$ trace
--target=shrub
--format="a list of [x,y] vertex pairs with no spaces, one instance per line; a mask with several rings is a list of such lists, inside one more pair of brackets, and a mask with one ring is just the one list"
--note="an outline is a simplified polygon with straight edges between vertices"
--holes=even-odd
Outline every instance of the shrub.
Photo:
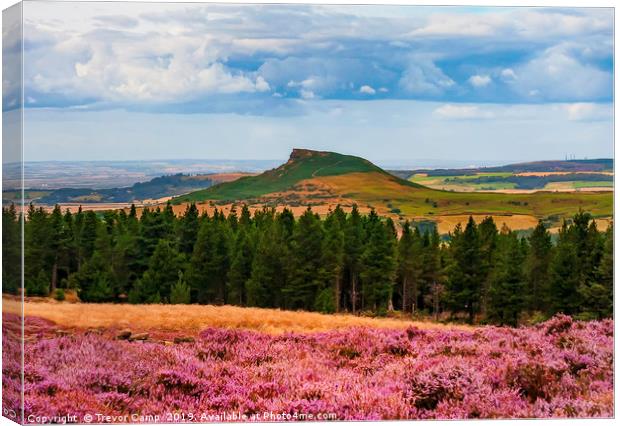
[[65,299],[65,293],[64,289],[58,288],[60,289],[56,289],[56,291],[54,297],[57,301],[64,301]]

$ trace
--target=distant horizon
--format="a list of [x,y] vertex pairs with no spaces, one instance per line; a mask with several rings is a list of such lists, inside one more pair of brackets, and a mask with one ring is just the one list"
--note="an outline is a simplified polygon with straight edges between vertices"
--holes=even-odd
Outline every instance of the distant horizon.
[[[333,150],[322,150],[326,152],[331,152],[363,158],[383,168],[406,168],[406,167],[423,169],[444,168],[484,168],[502,166],[526,163],[545,162],[564,161],[592,161],[609,160],[614,161],[614,157],[593,157],[571,158],[553,158],[514,160],[501,160],[481,162],[476,162],[476,160],[453,160],[434,158],[426,158],[403,160],[380,159],[374,160],[354,153],[344,152]],[[79,160],[42,160],[24,161],[24,164],[67,163],[139,163],[176,162],[213,162],[253,163],[286,162],[289,156],[277,158],[263,159],[208,158],[204,157],[200,158],[161,158],[139,159],[101,159],[93,160],[89,159]],[[428,166],[419,166],[415,164],[429,163],[434,165]],[[20,164],[8,162],[2,165]],[[445,164],[445,166],[434,166],[439,164]],[[454,166],[449,166],[449,164],[454,164]],[[300,149],[307,149],[302,147]]]

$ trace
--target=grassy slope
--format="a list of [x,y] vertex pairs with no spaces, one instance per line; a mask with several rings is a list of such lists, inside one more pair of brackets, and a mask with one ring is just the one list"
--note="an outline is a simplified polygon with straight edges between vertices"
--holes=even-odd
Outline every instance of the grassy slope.
[[374,205],[388,202],[395,208],[399,208],[404,215],[418,215],[431,216],[436,215],[474,213],[517,214],[528,214],[543,218],[550,215],[569,216],[577,212],[580,208],[597,216],[608,216],[612,214],[613,197],[611,193],[562,193],[540,192],[529,194],[510,194],[483,192],[478,193],[441,191],[423,187],[404,187],[399,181],[389,180],[382,176],[374,173],[357,173],[320,179],[324,183],[330,185],[334,190],[360,202]]
[[175,202],[181,202],[211,200],[239,200],[255,198],[271,193],[285,191],[304,181],[318,181],[332,188],[332,192],[341,196],[355,200],[360,203],[374,206],[390,204],[393,208],[399,208],[404,215],[429,216],[451,214],[527,214],[542,218],[552,215],[563,217],[570,216],[580,209],[590,212],[596,216],[610,216],[612,212],[613,197],[611,193],[560,193],[540,192],[532,194],[474,193],[444,191],[431,189],[393,176],[363,158],[333,153],[321,153],[304,151],[304,154],[296,156],[284,165],[254,177],[248,177],[176,198]]
[[[304,180],[329,176],[343,175],[356,172],[366,173],[371,172],[379,173],[392,178],[388,173],[366,160],[358,157],[333,153],[316,153],[291,160],[279,167],[257,176],[245,177],[232,182],[221,184],[208,189],[197,191],[174,199],[175,203],[191,201],[214,200],[237,200],[255,198],[271,193],[284,191],[289,189]],[[409,185],[403,179],[402,184]],[[420,185],[413,184],[414,188]]]

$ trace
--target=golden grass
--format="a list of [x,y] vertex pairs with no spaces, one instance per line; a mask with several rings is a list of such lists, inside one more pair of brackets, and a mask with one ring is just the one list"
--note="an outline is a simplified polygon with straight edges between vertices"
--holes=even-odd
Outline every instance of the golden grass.
[[[129,328],[133,330],[151,330],[195,333],[208,327],[239,328],[255,330],[272,334],[280,334],[288,331],[297,332],[317,332],[359,326],[393,329],[401,329],[413,326],[425,329],[444,329],[449,328],[472,329],[465,325],[447,325],[430,322],[413,321],[393,318],[372,318],[343,314],[328,315],[317,313],[256,308],[246,308],[231,306],[193,305],[130,305],[70,303],[39,299],[26,301],[24,308],[25,315],[41,317],[50,320],[63,327],[88,328],[102,327],[107,328]],[[13,298],[3,297],[3,312],[20,313],[20,302]]]

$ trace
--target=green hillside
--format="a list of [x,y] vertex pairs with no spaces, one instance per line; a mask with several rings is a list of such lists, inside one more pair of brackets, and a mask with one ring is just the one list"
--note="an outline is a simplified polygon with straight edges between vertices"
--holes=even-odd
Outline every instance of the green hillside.
[[[529,215],[556,223],[582,209],[591,213],[596,217],[608,217],[612,215],[613,192],[588,193],[584,192],[536,192],[529,194],[518,194],[487,192],[457,192],[434,189],[396,177],[362,158],[330,152],[324,152],[295,149],[286,164],[257,176],[245,177],[232,182],[219,184],[212,187],[175,198],[173,203],[198,202],[208,200],[225,202],[246,200],[252,203],[262,203],[265,199],[284,204],[299,204],[300,199],[309,204],[329,203],[329,197],[343,197],[364,206],[371,206],[406,217],[427,217],[431,219],[446,215],[478,214]],[[324,184],[328,191],[310,193],[298,185],[302,180],[316,187]],[[264,197],[275,192],[279,195]]]
[[377,172],[398,180],[405,186],[421,187],[419,185],[396,178],[363,158],[331,152],[314,151],[302,149],[294,149],[288,162],[275,169],[267,171],[257,176],[245,177],[232,182],[220,184],[210,188],[194,192],[174,199],[175,204],[189,201],[214,200],[238,200],[256,198],[271,193],[284,191],[290,189],[302,180],[321,177],[342,175],[350,173],[364,173]]

